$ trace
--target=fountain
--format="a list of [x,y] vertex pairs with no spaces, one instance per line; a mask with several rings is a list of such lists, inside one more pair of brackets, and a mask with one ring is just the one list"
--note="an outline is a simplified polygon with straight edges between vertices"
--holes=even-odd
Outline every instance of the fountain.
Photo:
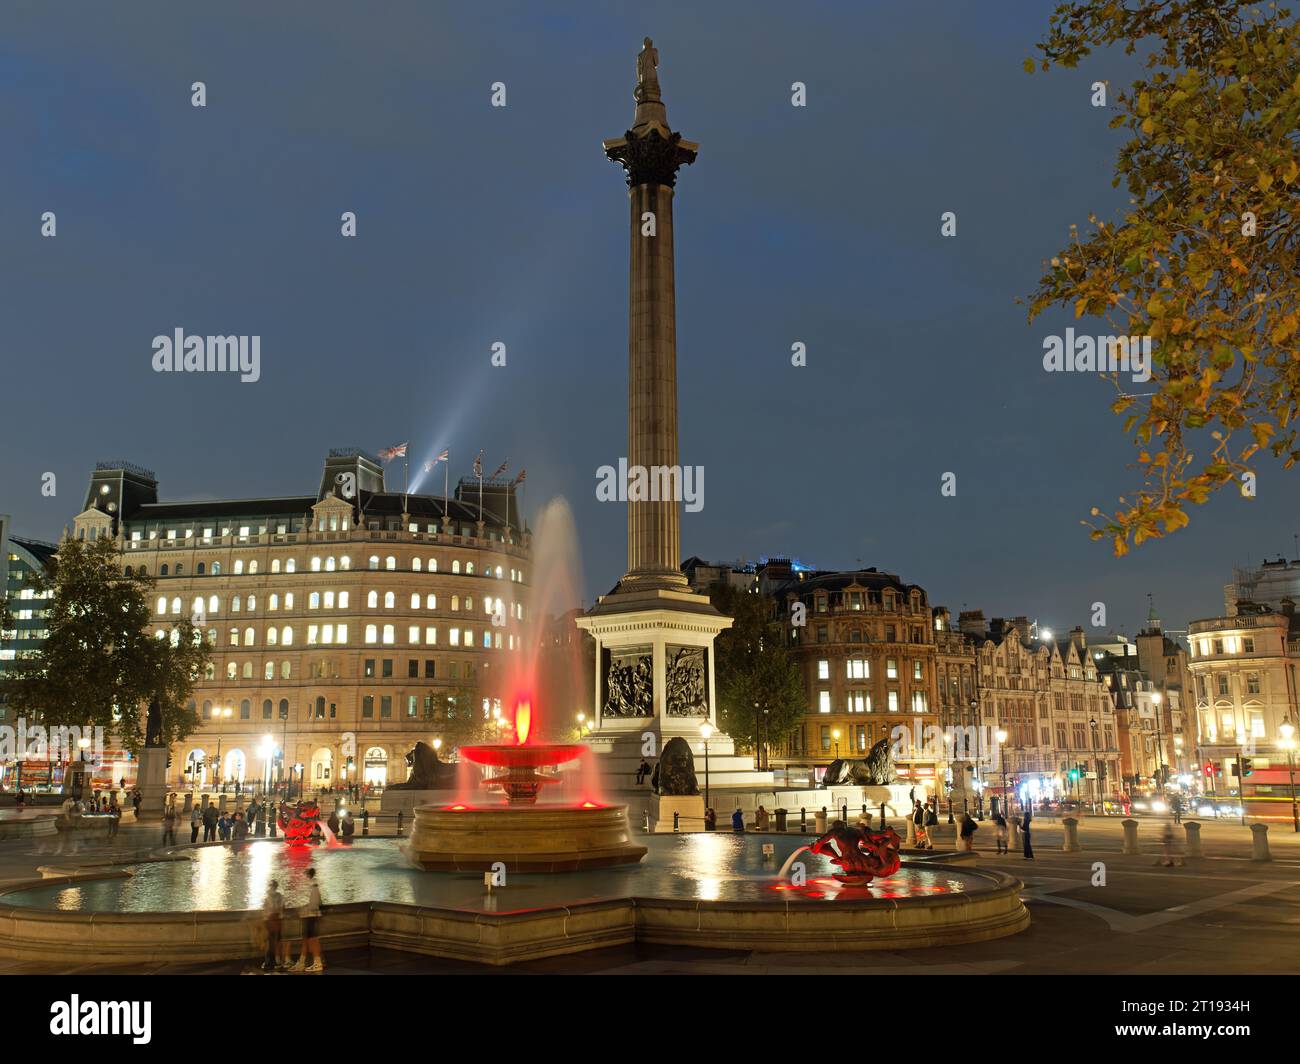
[[463,746],[459,754],[470,763],[501,770],[482,780],[484,789],[504,794],[504,802],[476,803],[471,800],[416,807],[411,837],[403,850],[408,860],[429,871],[488,871],[501,864],[511,872],[558,872],[639,862],[648,850],[631,842],[626,806],[605,804],[588,798],[573,803],[549,803],[537,801],[543,787],[560,782],[558,774],[541,770],[572,762],[588,751],[583,744],[531,743],[533,720],[531,698],[519,698],[514,709],[515,744]]

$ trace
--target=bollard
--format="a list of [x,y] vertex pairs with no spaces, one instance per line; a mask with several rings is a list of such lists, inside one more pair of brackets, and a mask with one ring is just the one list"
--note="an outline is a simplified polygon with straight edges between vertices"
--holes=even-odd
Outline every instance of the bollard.
[[187,793],[184,795],[183,806],[183,813],[188,814],[192,812],[193,808],[193,793]]
[[1008,826],[1008,849],[1011,851],[1021,850],[1023,845],[1020,834],[1020,822],[1017,817],[1006,818]]
[[1188,857],[1199,857],[1203,856],[1200,832],[1201,825],[1194,821],[1188,821],[1183,824],[1186,834],[1186,853]]
[[648,809],[643,809],[643,831],[646,833],[650,833],[651,827]]
[[1249,826],[1252,833],[1252,861],[1271,861],[1269,846],[1267,835],[1268,831],[1268,825],[1260,823],[1256,823]]
[[675,810],[673,814],[673,829],[674,833],[680,833],[680,813]]
[[912,848],[916,843],[917,839],[914,822],[910,816],[906,821],[906,832],[905,845]]
[[1062,821],[1064,839],[1063,844],[1063,852],[1078,852],[1081,848],[1078,839],[1078,819],[1073,817],[1065,817]]
[[396,819],[396,833],[399,837],[402,831],[404,812],[399,809]]
[[787,823],[788,813],[784,808],[777,808],[775,811],[775,830],[778,832],[786,832],[788,829]]
[[847,801],[843,801],[841,808],[841,812],[840,819],[842,820],[847,824],[848,822]]
[[883,831],[887,828],[886,815],[886,803],[882,801],[880,804],[880,830]]
[[367,836],[369,833],[369,817],[368,810],[363,809],[362,816],[362,832],[363,836]]
[[806,808],[801,806],[800,811],[800,833],[807,833],[807,821]]
[[228,799],[223,790],[219,798],[219,813],[224,814],[227,812]]
[[820,835],[825,834],[827,830],[827,812],[824,806],[820,811],[816,812],[814,821],[815,825],[815,831]]
[[868,818],[868,811],[866,803],[864,802],[861,807],[861,816],[864,821]]
[[1138,822],[1130,818],[1122,821],[1124,839],[1122,853],[1126,855],[1135,855],[1140,853],[1138,838]]
[[269,837],[273,838],[277,838],[277,813],[273,810],[268,810]]

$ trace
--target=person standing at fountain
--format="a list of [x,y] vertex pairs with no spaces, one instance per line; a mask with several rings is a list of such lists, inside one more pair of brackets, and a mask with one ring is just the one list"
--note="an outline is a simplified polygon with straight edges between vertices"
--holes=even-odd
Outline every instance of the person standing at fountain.
[[112,798],[108,806],[107,811],[110,818],[108,833],[108,837],[111,839],[117,836],[120,824],[121,810],[117,803],[116,798]]
[[962,851],[973,852],[973,838],[978,826],[968,812],[963,812],[959,833]]
[[[324,969],[319,938],[319,923],[322,901],[319,887],[316,881],[316,868],[307,868],[306,875],[309,882],[309,895],[307,903],[300,909],[299,914],[302,919],[303,942],[299,959],[293,967],[293,971],[319,972]],[[313,961],[308,965],[307,958],[309,952]]]
[[216,832],[219,815],[217,808],[209,799],[204,807],[202,814],[203,830],[203,842],[216,841]]
[[177,810],[174,802],[168,802],[165,808],[163,816],[163,845],[176,844],[176,832]]
[[733,832],[738,833],[744,833],[745,829],[743,811],[738,804],[733,812],[731,820]]
[[1008,825],[1005,817],[999,812],[994,819],[996,827],[996,842],[998,854],[1009,854],[1008,837]]
[[1021,828],[1023,837],[1023,855],[1025,860],[1033,860],[1034,856],[1031,843],[1032,802],[1027,802],[1024,809]]
[[202,811],[197,804],[192,807],[192,811],[190,824],[191,830],[191,844],[197,843],[199,831],[202,826]]
[[264,925],[266,936],[266,944],[263,962],[261,966],[263,970],[271,970],[281,966],[287,957],[282,940],[282,921],[284,906],[284,898],[279,889],[278,880],[271,880],[263,903]]

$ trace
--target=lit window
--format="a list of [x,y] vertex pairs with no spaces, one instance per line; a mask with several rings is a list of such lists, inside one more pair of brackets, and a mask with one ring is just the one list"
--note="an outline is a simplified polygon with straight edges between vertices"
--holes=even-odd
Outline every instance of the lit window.
[[421,603],[421,595],[417,592],[413,592],[410,597],[410,608],[416,610],[420,609]]
[[823,690],[818,693],[818,709],[819,713],[829,714],[831,711],[831,695],[829,691]]
[[315,572],[319,572],[321,569],[321,559],[318,557],[312,557],[310,560],[310,571]]
[[426,594],[426,608],[431,610],[436,609],[436,595],[432,593]]
[[372,624],[366,626],[365,631],[365,642],[368,644],[372,644],[377,642],[377,626]]
[[829,660],[818,660],[818,680],[829,680]]
[[395,643],[395,629],[393,625],[389,624],[384,626],[383,631],[383,642],[390,645]]
[[395,607],[395,593],[390,591],[385,593],[384,602],[384,607],[387,609],[391,609]]

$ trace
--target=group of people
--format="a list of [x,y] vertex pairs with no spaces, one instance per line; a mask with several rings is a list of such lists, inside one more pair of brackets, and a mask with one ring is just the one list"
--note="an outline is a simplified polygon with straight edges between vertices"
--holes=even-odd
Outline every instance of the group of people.
[[[1009,825],[1004,811],[998,808],[991,817],[995,828],[995,840],[997,855],[1009,855]],[[1024,860],[1034,860],[1032,845],[1032,803],[1026,803],[1019,822]],[[963,812],[958,831],[961,850],[972,853],[974,836],[980,826],[968,812]]]
[[298,909],[298,914],[302,921],[302,945],[297,963],[289,964],[290,945],[283,937],[283,921],[285,913],[285,900],[277,880],[271,880],[262,907],[266,943],[262,965],[262,970],[320,972],[324,969],[319,933],[322,899],[316,879],[316,868],[307,868],[306,873],[309,890],[307,903]]
[[930,831],[930,827],[938,824],[938,817],[934,799],[930,798],[923,803],[918,799],[913,798],[913,808],[911,816],[917,848],[933,850],[934,846]]

